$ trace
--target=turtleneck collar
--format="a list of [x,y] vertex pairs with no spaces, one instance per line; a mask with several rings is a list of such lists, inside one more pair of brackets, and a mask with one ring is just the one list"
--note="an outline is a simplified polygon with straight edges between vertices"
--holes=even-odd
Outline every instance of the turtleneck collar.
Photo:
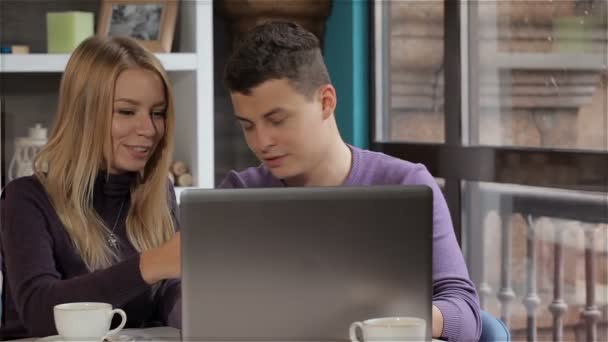
[[135,182],[138,174],[135,172],[127,172],[120,174],[108,174],[104,169],[98,173],[96,184],[103,191],[104,195],[111,196],[119,196],[121,197],[129,194],[132,186]]

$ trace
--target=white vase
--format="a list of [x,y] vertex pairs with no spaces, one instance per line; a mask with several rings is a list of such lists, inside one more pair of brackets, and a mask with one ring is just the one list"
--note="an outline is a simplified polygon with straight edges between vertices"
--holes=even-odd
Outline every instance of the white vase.
[[39,123],[29,129],[29,133],[28,137],[23,137],[15,139],[15,152],[8,169],[8,180],[10,181],[19,177],[28,176],[33,174],[33,163],[34,159],[40,150],[47,142],[47,129],[42,127]]

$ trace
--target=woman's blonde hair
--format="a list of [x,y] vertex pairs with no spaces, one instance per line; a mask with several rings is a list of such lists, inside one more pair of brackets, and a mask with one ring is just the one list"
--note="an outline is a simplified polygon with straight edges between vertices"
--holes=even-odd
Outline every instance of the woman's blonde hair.
[[159,246],[173,235],[175,229],[169,204],[167,172],[173,148],[174,128],[174,104],[169,80],[160,62],[156,57],[133,40],[126,38],[91,37],[81,43],[71,56],[61,80],[57,116],[49,141],[36,158],[35,165],[35,174],[45,188],[56,211],[80,256],[91,271],[108,267],[118,260],[116,252],[106,244],[110,231],[93,207],[94,184],[99,173],[109,171],[113,156],[111,130],[115,84],[120,73],[128,69],[144,69],[156,73],[164,83],[166,105],[165,132],[148,162],[131,189],[131,203],[126,222],[127,238],[139,252]]

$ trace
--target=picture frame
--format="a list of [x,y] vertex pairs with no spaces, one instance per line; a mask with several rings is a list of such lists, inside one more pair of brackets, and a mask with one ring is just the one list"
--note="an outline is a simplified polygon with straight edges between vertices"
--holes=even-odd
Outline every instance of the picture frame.
[[172,46],[177,16],[178,6],[179,0],[101,0],[101,6],[97,28],[97,35],[104,36],[120,36],[132,38],[136,40],[152,52],[170,53]]

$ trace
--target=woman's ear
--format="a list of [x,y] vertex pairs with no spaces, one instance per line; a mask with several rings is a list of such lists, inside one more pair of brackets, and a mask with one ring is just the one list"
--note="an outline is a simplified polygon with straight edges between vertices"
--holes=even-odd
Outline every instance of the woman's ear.
[[337,102],[337,97],[335,89],[332,84],[326,84],[319,88],[319,93],[320,102],[322,106],[323,118],[324,120],[330,117],[334,114],[336,108]]

